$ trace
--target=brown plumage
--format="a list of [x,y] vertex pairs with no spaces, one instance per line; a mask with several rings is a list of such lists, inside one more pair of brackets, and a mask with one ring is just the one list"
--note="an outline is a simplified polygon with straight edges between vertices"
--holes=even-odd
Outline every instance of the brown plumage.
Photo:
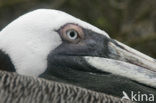
[[82,88],[66,84],[56,82],[52,81],[45,80],[40,78],[31,77],[19,75],[15,73],[11,73],[5,72],[0,71],[0,103],[132,103],[128,101],[126,102],[121,101],[120,98],[115,97],[101,93],[99,93]]

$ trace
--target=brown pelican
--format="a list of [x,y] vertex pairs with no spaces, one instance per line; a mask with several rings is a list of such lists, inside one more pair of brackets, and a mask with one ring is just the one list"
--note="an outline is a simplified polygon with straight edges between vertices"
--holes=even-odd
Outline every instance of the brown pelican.
[[75,85],[97,91],[102,92],[116,96],[121,97],[123,91],[127,92],[129,96],[131,91],[139,91],[143,93],[149,94],[150,93],[156,95],[156,61],[152,58],[125,45],[109,37],[109,35],[105,32],[92,25],[87,23],[64,12],[56,10],[43,9],[39,9],[28,13],[18,18],[11,23],[3,29],[0,33],[0,65],[0,69],[4,69],[8,71],[15,71],[20,74],[24,75],[40,77],[52,80]]

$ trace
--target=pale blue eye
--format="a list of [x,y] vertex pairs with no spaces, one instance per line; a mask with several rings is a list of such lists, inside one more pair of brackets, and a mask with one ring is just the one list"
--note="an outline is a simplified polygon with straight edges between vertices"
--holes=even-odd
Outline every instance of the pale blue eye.
[[78,34],[77,31],[73,30],[68,30],[67,33],[68,38],[72,40],[76,40],[78,38]]

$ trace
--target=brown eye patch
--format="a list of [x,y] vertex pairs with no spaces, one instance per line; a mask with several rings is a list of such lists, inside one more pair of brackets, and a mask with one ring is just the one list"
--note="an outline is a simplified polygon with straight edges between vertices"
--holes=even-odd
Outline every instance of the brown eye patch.
[[75,24],[67,24],[65,25],[59,29],[59,32],[62,39],[68,42],[72,43],[76,43],[80,42],[80,39],[81,41],[84,37],[84,33],[82,29],[79,25]]

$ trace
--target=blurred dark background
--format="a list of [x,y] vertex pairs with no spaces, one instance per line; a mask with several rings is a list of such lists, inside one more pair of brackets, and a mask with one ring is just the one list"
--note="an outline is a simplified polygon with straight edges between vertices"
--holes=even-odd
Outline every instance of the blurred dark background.
[[142,52],[155,58],[156,58],[156,0],[0,0],[0,30],[13,20],[15,19],[19,16],[29,11],[34,10],[40,8],[48,8],[61,10],[66,12],[81,19],[94,25],[106,31],[111,37],[120,41]]

